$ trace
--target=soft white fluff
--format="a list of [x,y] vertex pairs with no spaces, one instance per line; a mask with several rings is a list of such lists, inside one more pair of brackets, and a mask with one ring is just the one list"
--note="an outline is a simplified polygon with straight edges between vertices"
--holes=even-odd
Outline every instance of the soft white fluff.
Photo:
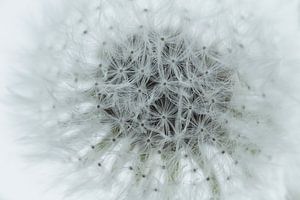
[[15,95],[22,102],[24,114],[33,128],[27,134],[26,138],[37,146],[38,153],[46,157],[63,161],[70,173],[70,195],[75,192],[93,194],[95,199],[181,199],[195,200],[252,199],[281,199],[271,193],[278,188],[273,186],[270,177],[280,180],[280,174],[276,172],[276,162],[284,148],[285,142],[282,136],[280,111],[279,107],[282,97],[275,86],[279,60],[268,31],[263,28],[263,22],[258,23],[257,19],[246,12],[231,9],[230,5],[216,1],[180,1],[104,0],[67,2],[62,13],[57,13],[57,19],[45,27],[37,48],[29,57],[28,62],[20,77],[22,86],[16,90]]

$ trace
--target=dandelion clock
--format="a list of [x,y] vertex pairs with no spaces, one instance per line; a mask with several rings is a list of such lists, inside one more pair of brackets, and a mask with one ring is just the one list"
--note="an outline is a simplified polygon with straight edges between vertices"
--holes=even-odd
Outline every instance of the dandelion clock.
[[24,140],[35,148],[34,154],[46,159],[54,160],[62,164],[63,175],[58,180],[67,187],[66,199],[88,199],[129,200],[210,200],[257,199],[261,200],[283,199],[271,192],[278,191],[280,175],[275,168],[286,143],[281,124],[282,119],[280,104],[282,97],[276,86],[280,62],[272,34],[265,22],[249,11],[241,9],[232,9],[230,2],[212,1],[191,1],[101,0],[79,1],[60,3],[61,12],[56,9],[39,27],[36,47],[26,55],[18,77],[19,85],[13,89],[14,98],[19,101],[20,115],[27,120]]

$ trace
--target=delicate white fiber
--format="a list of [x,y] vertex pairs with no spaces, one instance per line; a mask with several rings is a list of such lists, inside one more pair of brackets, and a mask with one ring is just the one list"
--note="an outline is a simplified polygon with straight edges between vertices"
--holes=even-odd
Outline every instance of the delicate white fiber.
[[21,103],[22,111],[31,129],[26,134],[25,140],[35,144],[38,154],[46,158],[57,159],[65,163],[66,169],[65,179],[69,182],[69,199],[81,193],[91,195],[95,199],[112,199],[123,200],[139,199],[188,200],[277,199],[269,191],[276,190],[269,182],[271,176],[280,178],[280,174],[275,174],[276,162],[285,146],[281,124],[281,111],[279,107],[282,97],[276,87],[280,60],[269,31],[263,27],[264,23],[245,11],[231,9],[231,4],[218,1],[183,1],[169,0],[163,1],[130,0],[66,1],[61,13],[56,13],[58,21],[52,21],[43,28],[43,36],[39,38],[38,47],[28,57],[28,62],[21,72],[19,85],[13,93]]

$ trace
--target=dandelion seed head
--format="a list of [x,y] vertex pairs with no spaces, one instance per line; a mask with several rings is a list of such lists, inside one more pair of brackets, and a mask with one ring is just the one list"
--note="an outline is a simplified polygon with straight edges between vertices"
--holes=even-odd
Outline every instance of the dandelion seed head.
[[[256,176],[254,168],[258,167],[273,150],[265,143],[272,144],[276,139],[276,130],[271,116],[272,106],[268,103],[272,93],[264,88],[272,67],[276,68],[276,64],[271,63],[266,59],[265,46],[258,44],[255,34],[245,33],[245,27],[227,23],[226,12],[223,19],[214,9],[218,8],[219,4],[204,3],[195,7],[207,12],[200,12],[188,4],[183,4],[177,1],[173,4],[169,1],[154,3],[133,0],[112,2],[106,1],[78,4],[84,6],[67,20],[64,28],[67,36],[55,32],[50,34],[51,48],[46,44],[39,53],[48,59],[34,60],[36,65],[41,67],[34,76],[41,79],[33,83],[39,89],[38,116],[34,110],[33,118],[41,122],[42,135],[33,134],[33,138],[40,138],[40,144],[47,147],[45,153],[65,159],[75,168],[81,182],[76,188],[84,188],[102,191],[109,188],[115,199],[177,199],[210,199],[219,200],[236,189],[232,186]],[[29,98],[36,100],[36,93]],[[259,61],[260,52],[265,52]],[[61,39],[51,42],[56,37]],[[123,12],[126,7],[129,12]],[[270,139],[270,132],[274,133]]]
[[[111,125],[118,138],[130,137],[132,141],[132,146],[145,154],[163,149],[166,154],[174,155],[179,151],[184,151],[188,150],[196,154],[200,153],[198,147],[211,142],[208,138],[213,131],[216,137],[211,140],[215,141],[222,137],[222,143],[232,143],[226,132],[226,127],[219,122],[218,116],[228,111],[234,83],[235,73],[233,69],[218,61],[219,57],[216,53],[217,49],[208,49],[204,52],[201,45],[197,49],[190,38],[186,38],[179,32],[164,33],[166,38],[170,38],[162,44],[158,41],[162,38],[159,33],[152,31],[142,35],[130,35],[121,45],[118,43],[113,45],[113,55],[101,57],[107,65],[104,73],[98,77],[101,86],[96,81],[97,91],[103,98],[97,100],[97,108],[101,107],[100,113],[104,121]],[[140,74],[141,69],[150,72],[147,74]],[[176,147],[176,151],[168,151]],[[218,133],[213,129],[218,127]]]

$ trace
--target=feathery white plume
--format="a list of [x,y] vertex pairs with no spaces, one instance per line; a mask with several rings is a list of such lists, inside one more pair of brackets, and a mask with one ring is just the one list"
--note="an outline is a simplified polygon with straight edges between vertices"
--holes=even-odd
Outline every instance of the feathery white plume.
[[[52,22],[45,31],[36,51],[29,58],[29,67],[24,70],[21,77],[23,86],[16,91],[16,96],[26,103],[23,113],[34,127],[26,136],[31,142],[36,141],[40,154],[51,158],[60,159],[69,166],[73,166],[71,191],[87,192],[96,191],[95,199],[182,199],[195,200],[252,199],[275,199],[267,191],[273,189],[266,178],[273,161],[281,150],[284,142],[281,138],[281,132],[278,104],[280,97],[275,86],[279,60],[270,38],[264,36],[265,31],[253,16],[234,10],[218,1],[152,1],[132,0],[98,1],[86,1],[66,2],[68,12],[61,13],[62,21]],[[103,195],[103,191],[108,191],[110,195]]]

